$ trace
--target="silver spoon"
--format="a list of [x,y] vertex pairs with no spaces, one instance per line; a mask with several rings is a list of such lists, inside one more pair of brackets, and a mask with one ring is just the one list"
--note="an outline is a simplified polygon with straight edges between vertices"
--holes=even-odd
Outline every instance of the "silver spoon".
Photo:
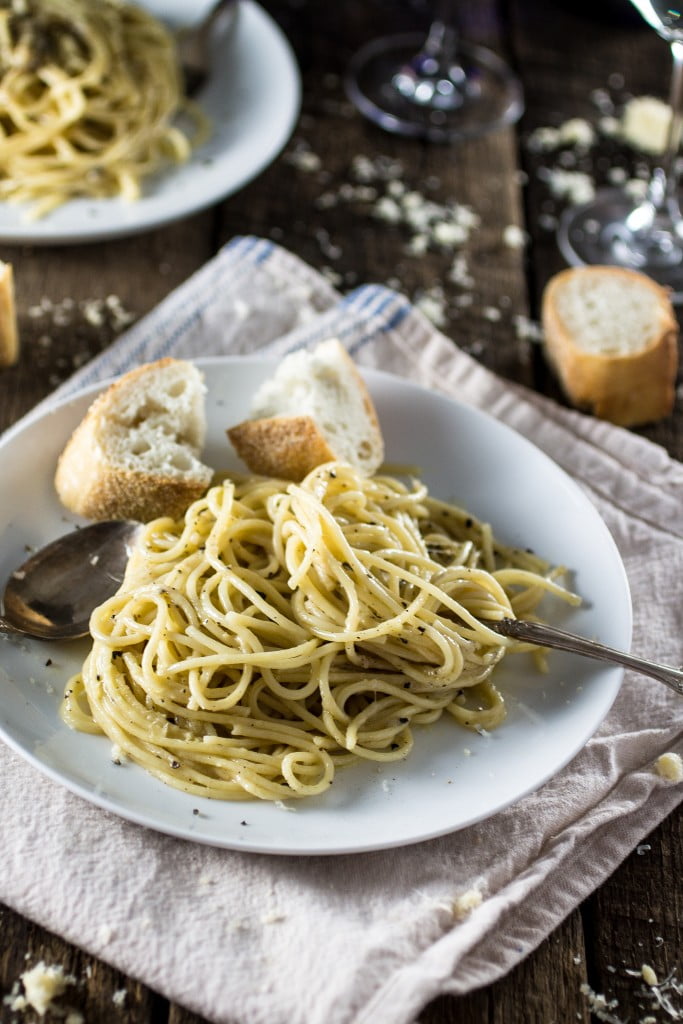
[[[0,631],[23,634],[41,639],[69,639],[87,635],[90,616],[93,610],[117,590],[123,578],[131,546],[141,524],[131,521],[107,521],[97,523],[65,535],[43,548],[14,571],[7,584],[3,595],[4,617],[0,616]],[[503,635],[542,646],[560,649],[627,667],[659,680],[683,697],[683,670],[657,664],[547,625],[523,620],[504,619],[487,622],[488,626]]]
[[486,622],[488,626],[503,635],[542,646],[559,649],[624,666],[656,679],[668,686],[678,694],[683,696],[683,670],[654,663],[624,652],[618,651],[600,643],[575,635],[545,624],[505,618],[496,622]]
[[102,521],[64,535],[40,550],[13,572],[6,585],[2,599],[4,615],[0,617],[0,631],[26,635],[41,639],[69,639],[87,635],[91,612],[100,604],[115,593],[121,583],[128,559],[130,547],[141,524],[129,521]]

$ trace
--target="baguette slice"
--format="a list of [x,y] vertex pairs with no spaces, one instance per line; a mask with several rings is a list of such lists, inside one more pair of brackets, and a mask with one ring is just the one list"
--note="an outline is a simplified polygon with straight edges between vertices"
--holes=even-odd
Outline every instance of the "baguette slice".
[[675,384],[678,362],[678,326],[668,292],[642,273],[617,267],[594,266],[567,269],[549,280],[543,296],[542,311],[545,351],[569,400],[578,407],[587,409],[598,417],[623,426],[633,426],[661,419],[671,413],[675,398]]
[[318,465],[328,461],[342,461],[350,464],[366,476],[377,470],[384,456],[384,444],[374,405],[361,376],[343,345],[336,339],[328,339],[309,351],[297,351],[285,357],[272,377],[261,385],[252,402],[252,418],[228,429],[228,436],[240,457],[254,473],[298,481]]
[[0,368],[11,366],[17,361],[19,353],[19,344],[14,292],[13,269],[11,264],[0,261]]
[[70,510],[84,517],[97,520],[130,518],[145,521],[160,516],[180,517],[191,502],[202,495],[211,482],[213,471],[199,460],[205,434],[204,387],[202,375],[194,365],[185,361],[166,358],[134,369],[115,382],[95,400],[67,444],[58,461],[55,483],[60,500]]

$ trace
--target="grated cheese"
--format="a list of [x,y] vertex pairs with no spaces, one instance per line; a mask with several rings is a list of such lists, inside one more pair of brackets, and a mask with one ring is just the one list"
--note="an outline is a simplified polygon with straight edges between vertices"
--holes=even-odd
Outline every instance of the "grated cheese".
[[21,974],[20,978],[24,989],[24,994],[16,996],[11,1004],[12,1010],[23,1010],[29,1006],[35,1010],[41,1017],[45,1015],[53,1000],[63,994],[69,984],[75,983],[75,978],[65,973],[64,968],[60,965],[46,965],[44,961],[40,961],[31,969]]
[[522,248],[526,244],[527,236],[523,229],[513,223],[506,226],[503,232],[503,242],[506,247],[516,249]]
[[641,966],[641,974],[643,979],[646,984],[652,987],[658,985],[658,980],[657,975],[653,968],[647,964]]
[[546,181],[552,194],[557,198],[568,200],[571,204],[576,205],[591,201],[595,195],[595,183],[592,177],[585,172],[568,170],[560,168],[540,168],[538,174],[541,179]]
[[683,760],[679,754],[672,752],[668,752],[661,755],[657,760],[655,764],[655,769],[658,775],[668,781],[676,783],[683,782]]
[[564,146],[575,147],[582,150],[590,148],[595,143],[596,133],[590,122],[582,118],[571,118],[558,127],[542,126],[531,133],[528,141],[531,149],[545,151],[555,149]]
[[483,898],[481,891],[476,888],[472,888],[460,894],[455,900],[453,906],[453,914],[456,919],[461,920],[468,916],[474,910],[482,904]]
[[669,105],[654,97],[642,96],[631,99],[626,105],[623,111],[620,125],[622,138],[634,148],[653,155],[662,153],[666,149],[671,118],[671,111]]

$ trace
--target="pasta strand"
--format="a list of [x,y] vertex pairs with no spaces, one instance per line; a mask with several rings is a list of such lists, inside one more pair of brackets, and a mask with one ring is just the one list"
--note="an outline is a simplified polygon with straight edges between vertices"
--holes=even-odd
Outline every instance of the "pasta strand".
[[348,465],[333,463],[314,469],[300,484],[239,476],[216,486],[189,508],[183,520],[159,519],[147,525],[132,554],[120,592],[96,610],[91,619],[92,648],[80,674],[67,684],[62,716],[74,729],[102,731],[124,754],[167,783],[187,792],[221,799],[306,797],[322,793],[333,781],[337,767],[352,760],[389,761],[407,757],[413,745],[413,727],[434,722],[446,713],[465,729],[493,729],[505,718],[505,701],[490,677],[504,654],[529,648],[495,632],[489,624],[516,611],[533,614],[545,593],[575,604],[579,599],[558,582],[559,572],[529,553],[502,547],[489,529],[456,507],[431,499],[423,485],[385,476],[364,478]]

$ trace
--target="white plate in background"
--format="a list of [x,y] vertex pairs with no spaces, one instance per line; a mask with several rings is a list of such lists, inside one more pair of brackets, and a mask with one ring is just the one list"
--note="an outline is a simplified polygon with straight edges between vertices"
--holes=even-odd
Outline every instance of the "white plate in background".
[[[51,644],[0,637],[0,736],[37,768],[82,797],[129,820],[172,835],[225,848],[284,854],[334,854],[402,846],[451,832],[488,817],[535,789],[569,762],[597,729],[618,693],[622,670],[559,652],[550,653],[550,673],[539,676],[527,654],[508,658],[495,674],[510,709],[506,722],[486,737],[461,729],[447,716],[435,725],[415,729],[415,748],[407,760],[382,766],[367,762],[338,770],[333,787],[322,796],[281,806],[258,801],[220,802],[189,796],[164,785],[133,764],[113,765],[108,740],[71,731],[57,716],[61,693],[69,676],[79,669],[88,643]],[[580,488],[555,464],[524,438],[484,413],[376,370],[365,374],[385,434],[387,462],[419,465],[433,495],[456,501],[492,524],[497,534],[509,544],[532,548],[553,562],[570,566],[585,605],[575,610],[550,600],[545,607],[547,620],[624,650],[630,647],[631,609],[627,580],[617,549],[603,521]],[[25,558],[25,546],[37,547],[66,531],[75,520],[61,508],[53,488],[56,458],[99,386],[8,432],[0,446],[0,478],[4,484],[0,515],[0,581]],[[238,467],[224,430],[247,416],[251,394],[275,364],[261,359],[218,358],[197,361],[206,370],[208,433],[205,459],[216,468]]]
[[[254,0],[241,0],[234,25],[213,39],[213,65],[211,77],[196,98],[212,122],[213,134],[206,144],[196,150],[186,164],[174,165],[143,181],[143,196],[132,203],[121,199],[72,199],[36,222],[25,219],[29,207],[0,203],[0,243],[46,245],[81,243],[116,238],[151,230],[201,210],[238,191],[273,161],[289,139],[300,110],[301,90],[298,67],[287,40],[271,17]],[[173,0],[155,0],[149,5],[158,16],[174,8]]]

